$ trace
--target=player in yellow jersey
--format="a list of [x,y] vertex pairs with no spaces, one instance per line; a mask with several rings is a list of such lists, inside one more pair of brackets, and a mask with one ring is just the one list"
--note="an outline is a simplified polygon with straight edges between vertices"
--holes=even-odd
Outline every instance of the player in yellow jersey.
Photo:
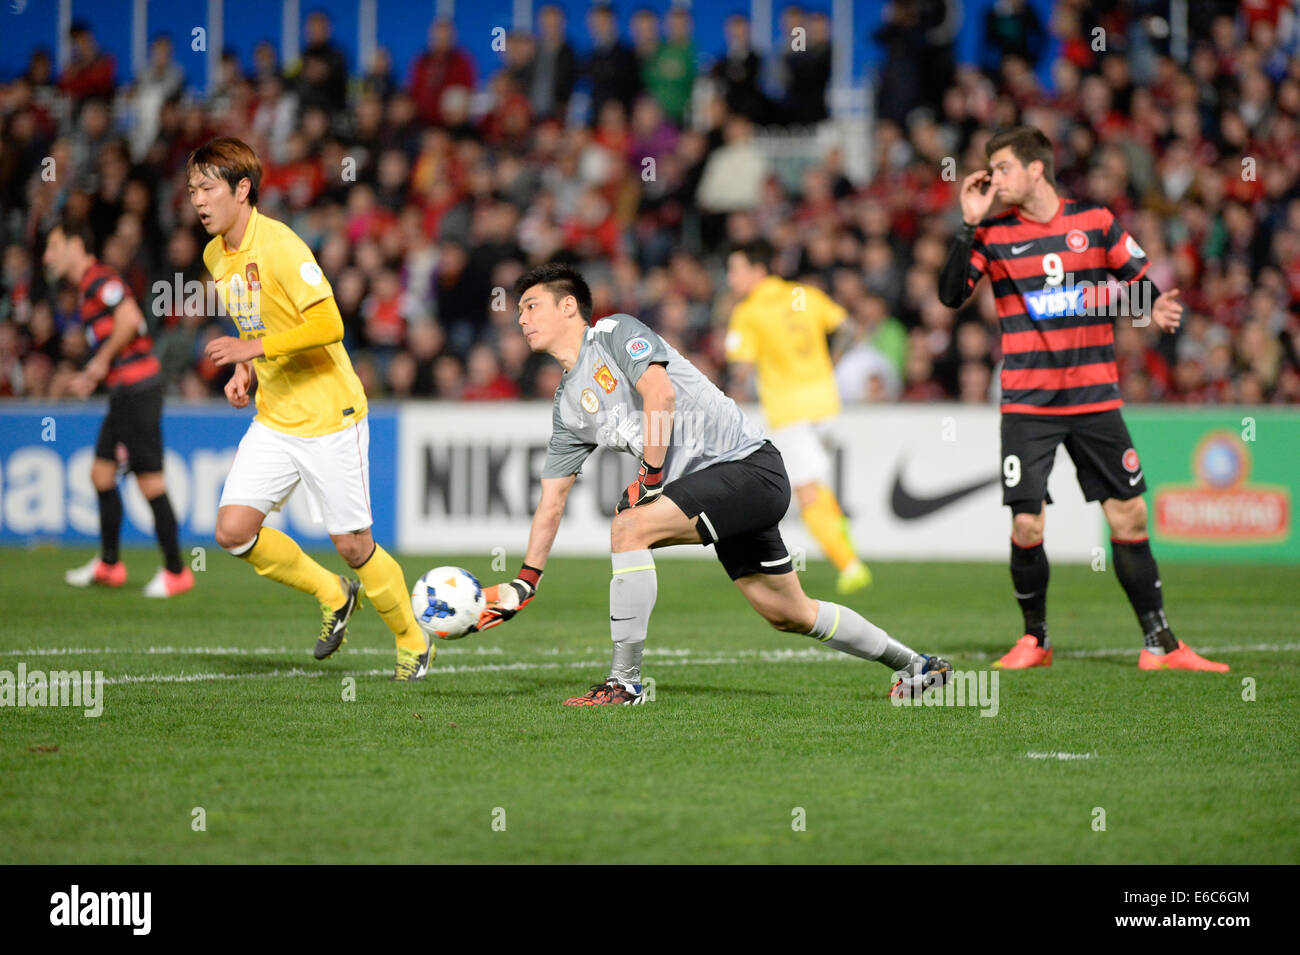
[[838,590],[843,595],[870,585],[870,571],[856,554],[849,535],[848,523],[828,482],[831,464],[825,445],[827,424],[841,409],[826,338],[843,324],[847,312],[817,287],[786,282],[768,272],[773,248],[760,238],[735,248],[727,258],[727,282],[738,303],[733,309],[726,338],[726,354],[734,372],[743,382],[757,373],[757,389],[771,439],[781,452],[806,526],[839,571]]
[[[225,392],[233,407],[246,408],[255,381],[257,415],[239,445],[218,509],[216,538],[221,547],[251,564],[261,575],[316,597],[322,608],[322,627],[314,650],[317,660],[331,655],[345,639],[347,622],[365,595],[397,637],[396,681],[422,679],[436,651],[415,620],[402,572],[395,560],[372,540],[369,491],[367,400],[344,347],[342,320],[330,286],[306,244],[285,224],[261,215],[255,208],[262,167],[254,151],[238,139],[221,137],[195,150],[187,162],[188,194],[205,230],[214,237],[204,251],[204,260],[240,336],[214,339],[205,352],[217,365],[236,365]],[[294,540],[262,522],[301,481],[341,556],[356,572],[360,582],[331,573],[305,554]]]

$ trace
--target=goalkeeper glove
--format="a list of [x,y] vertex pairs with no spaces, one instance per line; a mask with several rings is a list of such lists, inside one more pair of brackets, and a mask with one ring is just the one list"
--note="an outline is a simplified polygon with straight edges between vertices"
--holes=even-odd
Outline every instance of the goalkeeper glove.
[[663,466],[655,467],[648,465],[642,458],[637,479],[626,488],[616,509],[616,514],[625,509],[642,505],[652,501],[663,493]]
[[512,581],[503,584],[490,586],[484,590],[487,605],[480,615],[477,625],[472,629],[476,632],[481,632],[496,626],[510,619],[524,607],[536,594],[543,571],[524,564],[518,576]]

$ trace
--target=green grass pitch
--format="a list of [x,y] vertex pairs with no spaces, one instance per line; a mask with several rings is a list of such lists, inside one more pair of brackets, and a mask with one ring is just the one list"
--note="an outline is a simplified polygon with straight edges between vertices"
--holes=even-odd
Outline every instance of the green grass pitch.
[[[321,664],[310,657],[319,615],[313,600],[268,582],[213,547],[195,593],[168,601],[148,601],[137,592],[157,564],[156,552],[127,551],[128,590],[77,592],[61,584],[61,571],[87,558],[82,552],[0,550],[0,670],[102,670],[107,682],[98,719],[71,708],[0,708],[0,863],[407,862],[1300,863],[1300,658],[1294,569],[1166,566],[1163,575],[1171,620],[1184,641],[1233,667],[1230,675],[1138,672],[1136,624],[1112,572],[1055,566],[1048,609],[1058,657],[1051,669],[1000,674],[997,716],[985,717],[977,707],[896,707],[886,698],[888,671],[765,627],[714,562],[662,559],[645,667],[657,699],[643,707],[565,708],[558,703],[602,678],[608,663],[608,560],[553,558],[538,599],[515,620],[487,635],[446,643],[422,685],[392,685],[392,638],[369,607],[355,619],[343,652]],[[876,564],[874,588],[847,601],[908,644],[947,656],[960,669],[984,668],[1020,634],[1007,571],[1000,565]],[[436,563],[459,563],[486,580],[501,579],[482,557],[403,558],[408,582]],[[827,564],[813,564],[803,576],[809,594],[830,596],[833,578]],[[355,701],[344,700],[347,676],[355,679]]]

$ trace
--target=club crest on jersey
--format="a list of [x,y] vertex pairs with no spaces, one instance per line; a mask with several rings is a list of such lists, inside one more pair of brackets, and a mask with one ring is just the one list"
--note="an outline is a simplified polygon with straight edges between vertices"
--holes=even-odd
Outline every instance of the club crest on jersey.
[[582,408],[590,414],[595,414],[599,409],[599,401],[594,391],[588,388],[583,390],[580,401]]
[[1140,464],[1138,455],[1135,449],[1131,447],[1124,452],[1122,459],[1122,463],[1126,471],[1130,473],[1137,473],[1140,469]]
[[1069,232],[1066,237],[1066,243],[1068,248],[1073,252],[1080,253],[1086,250],[1089,246],[1089,241],[1086,233],[1082,230],[1074,229]]
[[115,278],[111,278],[102,284],[99,291],[99,296],[103,304],[110,309],[115,307],[124,299],[125,291],[122,282]]
[[650,350],[651,346],[649,341],[646,338],[636,337],[627,342],[625,347],[630,357],[634,359],[639,358]]
[[255,292],[260,290],[260,278],[258,266],[255,262],[250,262],[246,267],[245,274],[247,285],[250,290]]
[[613,374],[603,362],[596,366],[593,377],[596,383],[607,393],[613,393],[618,383]]

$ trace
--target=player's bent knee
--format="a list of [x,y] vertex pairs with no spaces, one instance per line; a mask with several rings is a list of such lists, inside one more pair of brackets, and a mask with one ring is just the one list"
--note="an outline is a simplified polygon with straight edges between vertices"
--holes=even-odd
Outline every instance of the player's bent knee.
[[641,549],[649,546],[649,542],[645,541],[644,523],[633,509],[627,509],[616,515],[611,524],[611,546],[614,552]]
[[255,525],[249,522],[228,519],[224,521],[219,516],[214,536],[219,546],[233,555],[241,556],[247,552],[255,541],[260,530],[260,525]]
[[1034,546],[1043,540],[1045,522],[1042,514],[1035,515],[1027,514],[1016,514],[1013,519],[1013,537],[1018,545],[1025,546]]

